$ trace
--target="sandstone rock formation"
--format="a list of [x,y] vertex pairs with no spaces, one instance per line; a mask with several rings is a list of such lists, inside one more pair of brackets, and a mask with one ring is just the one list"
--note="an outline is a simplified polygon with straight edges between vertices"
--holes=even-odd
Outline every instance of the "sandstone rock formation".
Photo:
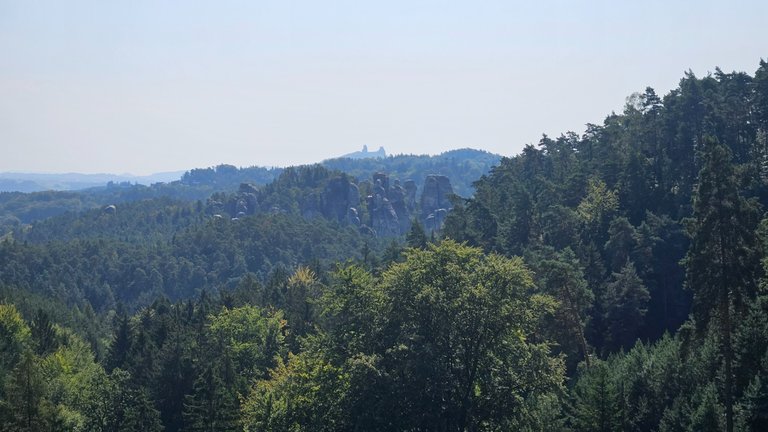
[[371,190],[371,194],[366,198],[368,210],[370,215],[370,226],[378,236],[395,236],[401,234],[400,229],[400,225],[398,216],[389,198],[390,191],[389,184],[389,177],[383,173],[376,173],[373,177],[374,182]]
[[443,175],[427,175],[421,197],[421,219],[424,223],[426,232],[432,232],[440,229],[448,212],[452,207],[449,197],[453,195],[453,191],[449,178]]
[[322,212],[326,218],[333,219],[341,222],[347,220],[350,209],[358,209],[360,202],[358,186],[350,182],[347,176],[342,175],[331,179],[326,186],[324,191],[322,200],[323,204]]

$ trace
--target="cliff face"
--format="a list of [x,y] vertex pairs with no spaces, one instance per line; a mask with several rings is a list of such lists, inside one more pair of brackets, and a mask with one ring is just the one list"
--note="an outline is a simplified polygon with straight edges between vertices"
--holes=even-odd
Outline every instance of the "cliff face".
[[370,217],[370,226],[377,235],[388,236],[393,236],[402,234],[401,224],[405,224],[410,225],[409,215],[404,205],[404,193],[398,182],[394,188],[390,187],[388,174],[380,173],[376,173],[373,177],[373,185],[371,189],[371,193],[366,199],[367,204]]
[[421,197],[421,220],[427,232],[432,232],[441,228],[448,212],[452,207],[450,198],[454,193],[449,178],[443,175],[427,175]]
[[349,215],[350,210],[357,210],[360,204],[359,188],[355,184],[350,182],[346,176],[331,178],[323,192],[322,197],[323,206],[322,213],[326,218],[333,219],[341,222],[347,220]]
[[416,197],[416,185],[412,180],[408,180],[402,186],[397,179],[391,187],[389,177],[382,173],[376,173],[374,177],[372,192],[367,198],[370,220],[370,225],[378,235],[391,235],[404,234],[410,229],[412,221],[418,214],[420,222],[429,233],[441,228],[448,212],[452,208],[450,198],[454,191],[447,176],[440,175],[428,175],[422,189],[420,204],[417,210]]
[[449,197],[454,193],[449,178],[442,175],[427,175],[420,197],[417,201],[417,184],[412,180],[407,180],[402,183],[398,180],[393,180],[385,173],[377,172],[372,177],[357,184],[346,174],[332,175],[311,188],[276,189],[269,194],[262,189],[247,183],[241,184],[237,192],[226,197],[216,196],[208,200],[208,214],[221,216],[227,214],[234,219],[264,211],[281,212],[297,212],[307,219],[321,217],[357,227],[363,232],[379,236],[395,236],[405,234],[410,230],[412,222],[416,218],[429,233],[440,229],[451,206]]

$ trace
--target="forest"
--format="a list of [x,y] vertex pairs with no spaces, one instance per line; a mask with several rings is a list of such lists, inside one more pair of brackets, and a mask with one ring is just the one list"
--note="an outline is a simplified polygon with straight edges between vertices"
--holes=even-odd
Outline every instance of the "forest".
[[[676,88],[660,96],[651,87],[628,97],[623,112],[609,114],[601,124],[588,124],[584,133],[567,132],[526,146],[517,156],[500,158],[482,151],[460,150],[435,159],[339,160],[281,170],[224,167],[190,170],[179,182],[145,187],[112,184],[99,191],[0,195],[0,431],[458,431],[768,431],[768,102],[768,62],[761,60],[755,74],[720,71],[701,77],[686,72]],[[415,179],[423,198],[414,202],[404,232],[385,235],[375,229],[376,191],[389,179]],[[448,176],[456,191],[439,230],[424,226],[425,180],[436,174]],[[362,193],[355,224],[334,205],[339,186]],[[344,195],[343,210],[354,200]]]

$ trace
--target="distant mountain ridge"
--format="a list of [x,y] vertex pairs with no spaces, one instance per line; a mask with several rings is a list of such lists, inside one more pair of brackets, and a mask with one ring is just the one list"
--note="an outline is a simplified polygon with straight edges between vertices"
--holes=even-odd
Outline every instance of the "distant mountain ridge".
[[164,172],[141,176],[126,174],[119,175],[103,173],[93,174],[71,173],[32,173],[4,172],[0,173],[0,192],[36,192],[53,190],[64,191],[72,191],[105,186],[108,182],[119,183],[129,183],[145,185],[175,181],[181,178],[185,171],[175,171],[171,172]]
[[[284,168],[259,166],[239,167],[227,164],[205,168],[195,168],[185,171],[161,172],[143,176],[125,174],[37,173],[0,172],[0,192],[17,192],[26,193],[56,191],[85,191],[91,189],[102,189],[111,184],[123,186],[135,185],[150,186],[163,183],[167,186],[182,185],[188,188],[204,189],[203,195],[218,191],[236,190],[242,182],[263,185],[272,182]],[[437,155],[388,155],[383,147],[374,152],[363,146],[362,150],[322,161],[320,165],[345,172],[360,180],[370,178],[377,172],[385,172],[400,180],[413,179],[420,184],[428,174],[448,175],[454,183],[457,194],[466,197],[473,195],[471,184],[500,162],[501,156],[485,151],[466,148],[448,151]]]
[[[172,180],[163,182],[163,178],[150,176],[140,177],[99,174],[0,174],[0,235],[15,227],[69,212],[77,213],[97,207],[163,197],[187,202],[194,201],[205,201],[213,194],[220,192],[230,193],[238,190],[243,183],[259,188],[274,182],[286,168],[268,168],[255,166],[242,168],[224,164],[213,167],[192,169],[184,173],[165,173]],[[445,176],[450,179],[454,194],[467,198],[475,195],[472,184],[500,163],[501,156],[480,150],[460,149],[433,156],[425,155],[400,155],[377,158],[352,159],[348,158],[329,159],[319,164],[328,169],[346,173],[358,182],[372,179],[378,173],[386,174],[394,185],[397,180],[403,185],[410,180],[420,188],[430,175]]]

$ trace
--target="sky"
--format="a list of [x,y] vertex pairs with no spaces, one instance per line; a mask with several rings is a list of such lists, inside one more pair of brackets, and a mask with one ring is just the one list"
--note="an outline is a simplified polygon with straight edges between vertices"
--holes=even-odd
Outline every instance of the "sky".
[[137,175],[212,166],[217,164],[279,166],[316,162],[360,149],[384,146],[388,153],[434,154],[468,146],[510,156],[547,134],[555,137],[566,131],[584,132],[586,123],[601,123],[611,111],[621,112],[628,96],[651,86],[661,95],[676,87],[687,69],[702,77],[719,66],[722,70],[754,73],[761,58],[768,59],[768,3],[764,1],[515,1],[419,1],[182,0],[80,1],[0,0],[0,171],[31,172],[133,173]]

